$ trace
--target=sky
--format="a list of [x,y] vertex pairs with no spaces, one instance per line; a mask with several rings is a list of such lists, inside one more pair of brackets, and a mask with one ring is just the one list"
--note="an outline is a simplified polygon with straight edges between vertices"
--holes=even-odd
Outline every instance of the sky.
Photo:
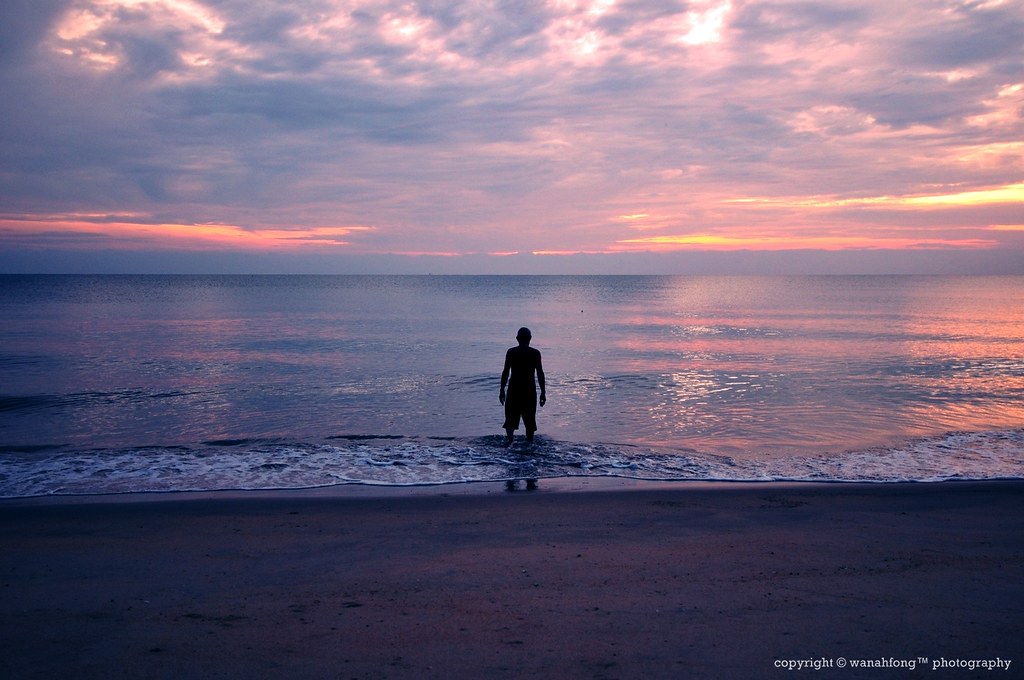
[[369,273],[1024,273],[1024,3],[1019,0],[478,0],[2,0],[0,15],[0,272]]

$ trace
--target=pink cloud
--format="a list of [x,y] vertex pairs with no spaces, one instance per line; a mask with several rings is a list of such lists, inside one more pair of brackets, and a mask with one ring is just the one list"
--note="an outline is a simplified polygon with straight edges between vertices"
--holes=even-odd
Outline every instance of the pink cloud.
[[1019,69],[1024,10],[1018,3],[830,2],[792,4],[721,0],[681,3],[556,0],[505,6],[450,1],[426,5],[370,0],[216,4],[198,0],[85,0],[47,18],[11,17],[29,35],[0,67],[0,131],[6,143],[0,170],[1,239],[10,247],[47,247],[61,233],[80,247],[235,249],[343,249],[359,253],[607,253],[638,249],[1018,249],[1017,230],[988,227],[1015,224],[1021,206],[1024,85]]

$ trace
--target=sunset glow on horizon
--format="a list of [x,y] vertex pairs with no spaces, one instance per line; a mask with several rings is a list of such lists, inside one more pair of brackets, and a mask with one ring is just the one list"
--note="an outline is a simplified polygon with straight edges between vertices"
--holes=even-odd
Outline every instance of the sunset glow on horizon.
[[4,90],[0,168],[0,274],[56,252],[71,270],[80,253],[248,253],[301,258],[313,254],[340,272],[367,255],[387,257],[398,272],[408,258],[442,258],[457,272],[463,255],[523,264],[522,254],[544,255],[550,263],[579,254],[606,255],[627,270],[637,253],[661,254],[801,251],[810,263],[820,253],[924,252],[962,252],[984,269],[986,253],[1024,272],[1024,208],[1024,5],[1013,2],[961,0],[802,2],[723,0],[559,0],[517,5],[317,0],[249,5],[210,0],[58,0],[46,3],[10,2],[1,11],[0,83]]

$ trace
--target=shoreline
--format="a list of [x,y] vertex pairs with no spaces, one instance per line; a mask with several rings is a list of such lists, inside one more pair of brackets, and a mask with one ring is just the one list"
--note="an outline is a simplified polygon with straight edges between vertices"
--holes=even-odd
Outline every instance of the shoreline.
[[527,490],[522,479],[516,479],[517,488],[510,490],[506,485],[508,480],[393,485],[385,484],[344,484],[304,488],[161,491],[33,496],[0,498],[0,505],[25,506],[144,503],[186,501],[264,499],[376,499],[441,496],[485,496],[494,494],[515,493],[535,495],[597,493],[621,491],[641,492],[664,490],[692,491],[756,489],[826,489],[835,487],[880,488],[954,487],[980,485],[1020,485],[1024,491],[1024,479],[1016,478],[972,479],[951,479],[936,481],[910,481],[888,482],[832,480],[652,480],[611,476],[569,476],[537,479],[537,489]]
[[[905,440],[891,447],[824,453],[819,456],[764,456],[752,451],[737,459],[689,450],[657,449],[658,455],[637,454],[632,444],[588,444],[543,439],[544,448],[528,456],[507,456],[508,450],[492,448],[489,438],[438,438],[440,448],[406,437],[394,451],[391,437],[382,447],[366,449],[365,436],[341,448],[307,442],[282,443],[269,440],[223,440],[224,453],[209,441],[198,448],[188,446],[73,449],[58,453],[55,446],[36,456],[31,447],[4,447],[12,455],[0,461],[0,501],[33,498],[177,494],[281,492],[363,495],[417,493],[434,487],[456,493],[478,493],[473,488],[512,480],[542,479],[545,486],[571,491],[623,485],[679,484],[850,483],[887,484],[1004,481],[1024,478],[1024,428],[1006,430],[948,431],[940,435]],[[967,451],[948,460],[949,450]],[[685,461],[685,471],[676,466]]]
[[[1024,606],[1024,481],[886,484],[762,483],[563,491],[543,486],[537,492],[431,493],[348,497],[278,492],[143,502],[0,503],[0,584],[6,597],[0,637],[10,678],[76,677],[419,678],[786,677],[786,660],[827,660],[816,677],[869,677],[834,665],[838,659],[1011,659],[1014,678],[1024,667],[1021,610]],[[907,677],[907,668],[872,668],[871,678]],[[944,668],[943,677],[975,677],[974,672]]]

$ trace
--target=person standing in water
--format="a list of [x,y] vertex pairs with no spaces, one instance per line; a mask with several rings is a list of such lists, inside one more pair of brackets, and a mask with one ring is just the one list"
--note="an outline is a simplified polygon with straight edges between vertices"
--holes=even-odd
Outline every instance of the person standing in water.
[[[505,447],[510,446],[513,440],[513,434],[522,418],[526,435],[526,443],[532,443],[534,434],[537,430],[536,415],[538,400],[536,388],[538,382],[540,387],[539,403],[541,407],[546,403],[545,378],[542,366],[541,352],[529,346],[532,336],[531,332],[527,327],[519,328],[516,338],[519,344],[507,350],[501,380],[499,399],[505,410],[504,428],[506,432]],[[506,395],[506,384],[509,390]]]

